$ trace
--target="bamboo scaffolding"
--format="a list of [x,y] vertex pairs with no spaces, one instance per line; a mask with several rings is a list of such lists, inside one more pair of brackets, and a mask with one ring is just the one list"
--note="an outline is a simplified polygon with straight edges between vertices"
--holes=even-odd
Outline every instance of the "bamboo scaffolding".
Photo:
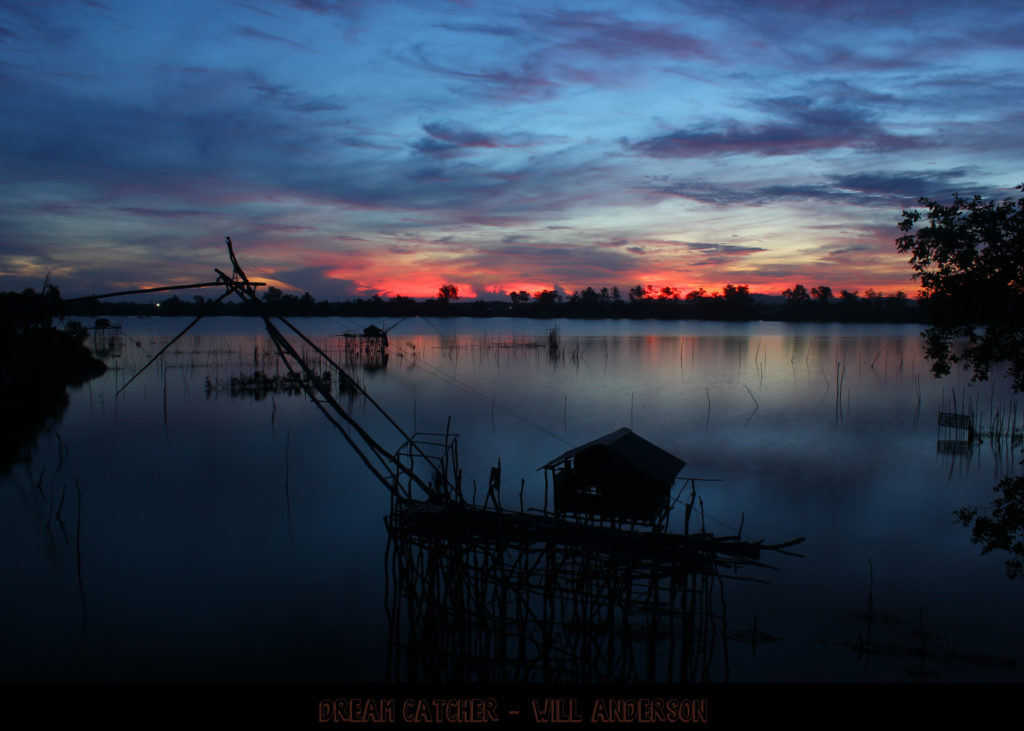
[[[395,500],[387,520],[388,556],[389,679],[398,681],[457,682],[505,682],[710,681],[717,647],[721,647],[727,670],[725,606],[721,584],[739,566],[766,567],[759,559],[762,551],[786,552],[793,543],[769,545],[702,533],[625,532],[592,522],[568,522],[552,515],[495,510],[475,505]],[[713,590],[718,585],[722,608],[716,613]]]
[[[714,641],[723,640],[709,619],[710,601],[685,601],[700,593],[710,597],[711,586],[722,579],[715,573],[692,574],[692,583],[684,588],[677,565],[634,561],[552,540],[530,545],[516,541],[470,542],[440,536],[412,541],[389,523],[391,549],[389,679],[397,681],[462,682],[585,682],[619,680],[670,680],[675,673],[668,663],[680,658],[679,679],[709,681]],[[665,586],[676,591],[667,597]]]

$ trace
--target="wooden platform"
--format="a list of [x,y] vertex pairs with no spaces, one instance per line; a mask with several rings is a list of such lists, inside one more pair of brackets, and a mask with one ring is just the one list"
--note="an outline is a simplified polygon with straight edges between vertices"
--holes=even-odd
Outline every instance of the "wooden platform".
[[393,516],[394,524],[406,540],[418,537],[429,539],[444,537],[450,541],[477,544],[505,542],[526,545],[549,543],[644,562],[675,565],[685,570],[712,571],[720,564],[766,565],[759,562],[763,550],[777,550],[800,543],[803,538],[776,546],[744,541],[735,536],[718,536],[708,533],[682,534],[624,529],[569,520],[550,514],[503,511],[453,503],[435,503],[413,500],[400,502]]

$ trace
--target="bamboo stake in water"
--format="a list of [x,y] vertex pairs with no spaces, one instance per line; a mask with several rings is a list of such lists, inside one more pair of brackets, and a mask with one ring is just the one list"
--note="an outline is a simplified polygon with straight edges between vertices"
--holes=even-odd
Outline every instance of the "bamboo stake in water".
[[287,520],[289,535],[289,543],[293,543],[293,531],[291,515],[290,498],[290,486],[289,482],[290,476],[289,453],[290,445],[290,428],[286,434],[285,467],[285,483],[284,488],[286,497]]
[[759,404],[750,389],[745,383],[744,385],[745,387],[755,404],[755,410],[759,408]]
[[87,617],[87,607],[82,570],[81,551],[81,511],[82,495],[78,478],[76,477],[76,486],[78,498],[78,511],[76,539],[77,572],[82,611],[82,629],[86,629]]

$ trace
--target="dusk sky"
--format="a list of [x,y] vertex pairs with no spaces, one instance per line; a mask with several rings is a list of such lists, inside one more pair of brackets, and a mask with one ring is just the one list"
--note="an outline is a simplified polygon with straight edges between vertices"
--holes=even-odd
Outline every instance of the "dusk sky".
[[1024,3],[873,0],[522,2],[375,0],[174,0],[0,0],[0,290],[39,287],[48,271],[65,296],[212,279],[212,267],[227,267],[223,238],[229,234],[250,274],[323,300],[373,295],[431,297],[442,283],[455,283],[463,296],[505,297],[508,291],[646,285],[717,290],[728,282],[773,295],[797,283],[843,289],[917,292],[905,257],[894,251],[901,211],[923,196],[948,200],[953,194],[1009,197],[1024,179]]

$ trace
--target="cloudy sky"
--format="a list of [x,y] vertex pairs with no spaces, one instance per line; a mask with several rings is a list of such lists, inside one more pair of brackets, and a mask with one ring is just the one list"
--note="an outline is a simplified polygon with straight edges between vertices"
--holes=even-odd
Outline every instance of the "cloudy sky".
[[230,235],[250,273],[324,298],[381,295],[432,296],[443,282],[456,283],[462,295],[644,284],[715,290],[729,282],[772,294],[798,283],[859,290],[916,291],[907,262],[893,249],[900,212],[923,196],[947,199],[954,193],[1007,197],[1024,179],[1024,2],[920,0],[666,0],[529,2],[517,0],[0,0],[0,290],[38,287],[48,271],[65,295],[210,279],[214,266],[225,267],[224,235]]

